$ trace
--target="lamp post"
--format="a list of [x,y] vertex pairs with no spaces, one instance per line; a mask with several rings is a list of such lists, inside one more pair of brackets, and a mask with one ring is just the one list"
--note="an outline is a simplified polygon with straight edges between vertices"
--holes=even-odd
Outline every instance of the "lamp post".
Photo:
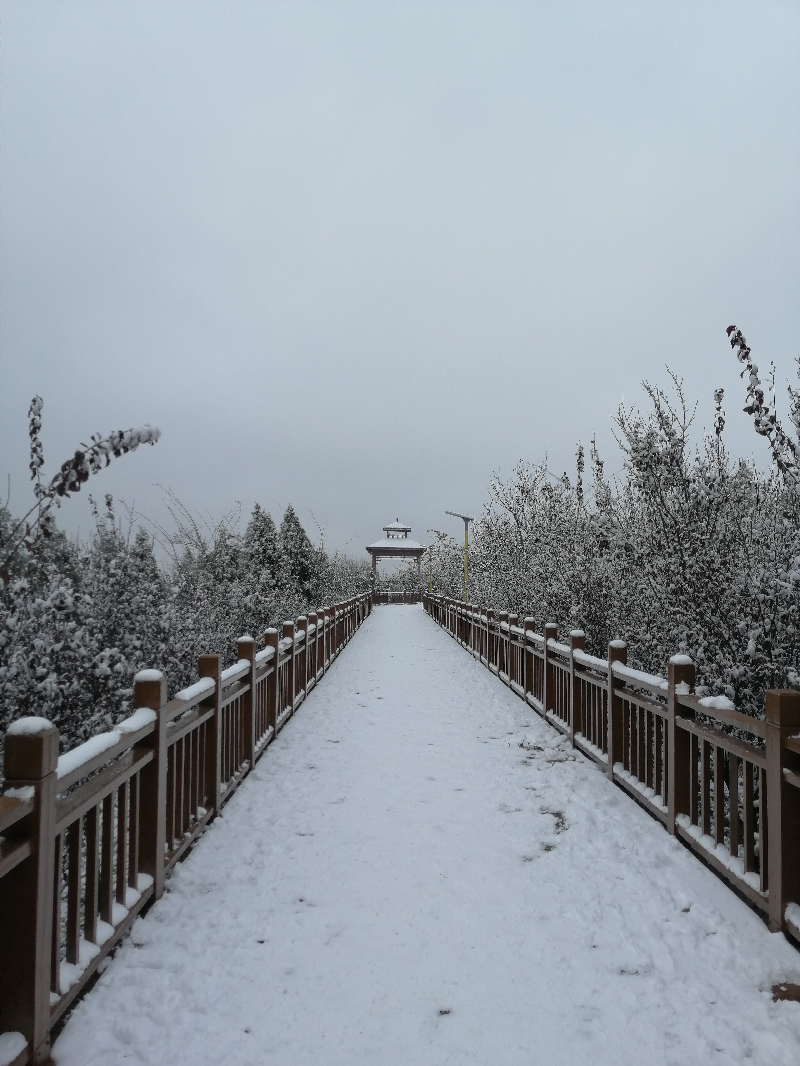
[[446,514],[462,519],[464,522],[465,535],[464,548],[464,603],[467,603],[467,589],[468,567],[468,532],[469,522],[474,521],[472,517],[460,513],[449,511],[445,511]]

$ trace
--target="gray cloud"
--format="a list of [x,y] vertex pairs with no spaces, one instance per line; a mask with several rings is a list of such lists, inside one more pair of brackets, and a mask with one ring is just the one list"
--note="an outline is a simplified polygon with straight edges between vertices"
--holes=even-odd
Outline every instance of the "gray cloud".
[[[3,10],[0,256],[2,371],[0,441],[17,511],[27,497],[25,411],[34,391],[44,395],[45,445],[51,467],[90,431],[152,421],[164,431],[158,447],[119,462],[94,483],[158,518],[164,515],[156,483],[167,485],[188,505],[216,513],[257,500],[277,514],[290,500],[313,533],[310,509],[325,526],[328,546],[357,550],[397,515],[422,539],[428,525],[459,532],[444,508],[480,511],[493,470],[509,474],[517,458],[548,459],[554,471],[573,470],[575,443],[596,433],[612,469],[619,465],[609,427],[619,399],[638,400],[641,377],[665,380],[665,362],[683,375],[709,426],[713,387],[725,386],[732,450],[766,459],[740,410],[742,391],[723,329],[735,320],[765,366],[773,357],[786,377],[800,345],[800,11],[795,4],[152,4],[6,3]],[[74,500],[60,514],[69,529],[89,528],[85,501]]]

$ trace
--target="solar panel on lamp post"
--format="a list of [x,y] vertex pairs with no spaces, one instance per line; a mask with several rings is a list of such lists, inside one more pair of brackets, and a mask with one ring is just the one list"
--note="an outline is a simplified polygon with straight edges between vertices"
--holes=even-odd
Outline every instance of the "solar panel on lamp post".
[[446,514],[462,519],[464,521],[465,535],[464,560],[464,603],[467,603],[467,589],[468,567],[468,532],[469,522],[474,521],[474,518],[460,513],[449,511],[445,511]]

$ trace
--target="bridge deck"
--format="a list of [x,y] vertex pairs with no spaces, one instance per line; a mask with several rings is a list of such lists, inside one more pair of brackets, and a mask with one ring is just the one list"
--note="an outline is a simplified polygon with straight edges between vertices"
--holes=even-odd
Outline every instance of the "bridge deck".
[[800,981],[800,957],[680,845],[434,625],[418,606],[378,608],[169,883],[169,891],[131,935],[66,1026],[55,1047],[58,1066],[253,1064],[526,1063],[792,1063],[800,1062],[800,1003],[773,1003],[769,989],[778,980]]

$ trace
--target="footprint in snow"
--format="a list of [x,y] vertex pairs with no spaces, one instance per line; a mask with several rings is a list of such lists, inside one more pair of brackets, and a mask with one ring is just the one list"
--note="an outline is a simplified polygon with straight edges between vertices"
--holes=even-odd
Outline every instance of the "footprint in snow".
[[542,807],[539,812],[542,814],[548,814],[555,818],[555,829],[556,833],[560,833],[569,828],[565,815],[563,811],[546,807]]

